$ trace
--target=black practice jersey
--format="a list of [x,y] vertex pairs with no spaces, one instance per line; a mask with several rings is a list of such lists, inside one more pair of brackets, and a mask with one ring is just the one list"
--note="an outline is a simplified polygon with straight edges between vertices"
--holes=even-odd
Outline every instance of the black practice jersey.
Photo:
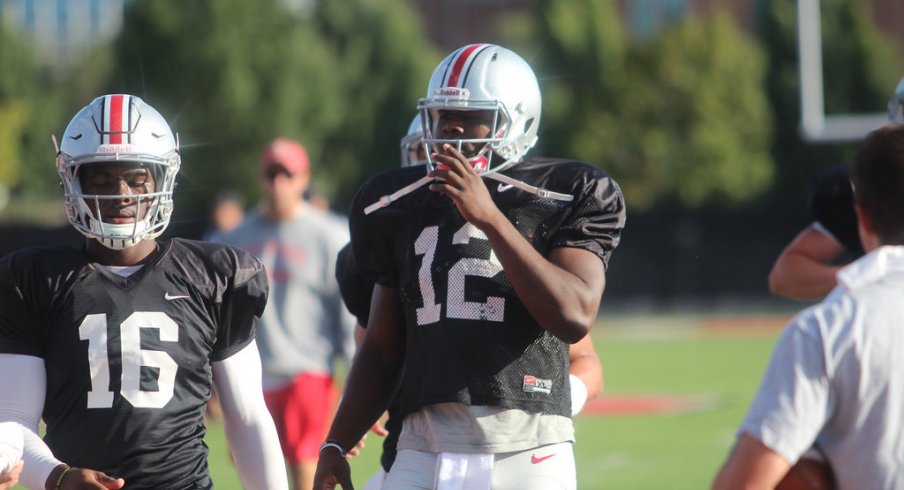
[[335,271],[336,278],[339,285],[341,295],[344,303],[349,312],[353,315],[361,326],[366,327],[369,319],[370,303],[375,281],[364,276],[358,267],[351,249],[351,245],[347,244],[338,252]]
[[[451,402],[502,407],[569,416],[568,347],[537,324],[515,293],[485,235],[462,217],[450,199],[423,187],[367,216],[362,209],[423,176],[423,166],[398,169],[372,178],[360,188],[351,207],[350,224],[355,259],[363,273],[385,286],[399,289],[406,323],[407,344],[405,373],[402,388],[406,414],[429,404]],[[618,242],[625,220],[625,203],[617,184],[605,172],[581,162],[534,158],[518,164],[505,171],[508,176],[534,186],[575,197],[571,202],[539,197],[513,186],[484,179],[496,205],[540,254],[545,256],[555,247],[583,248],[597,255],[605,265]]]
[[811,185],[810,196],[810,210],[813,220],[821,224],[849,252],[858,256],[864,253],[859,239],[858,226],[853,204],[853,191],[850,179],[850,167],[846,164],[839,164],[825,168],[814,175]]
[[61,245],[26,249],[4,257],[0,263],[0,352],[34,356],[44,359],[47,381],[43,418],[47,425],[45,440],[56,457],[70,465],[95,469],[126,479],[128,489],[188,489],[213,487],[208,474],[203,414],[212,390],[212,361],[224,360],[250,343],[267,300],[268,282],[259,260],[242,250],[219,244],[176,239],[161,242],[145,266],[126,278],[90,262],[84,249]]

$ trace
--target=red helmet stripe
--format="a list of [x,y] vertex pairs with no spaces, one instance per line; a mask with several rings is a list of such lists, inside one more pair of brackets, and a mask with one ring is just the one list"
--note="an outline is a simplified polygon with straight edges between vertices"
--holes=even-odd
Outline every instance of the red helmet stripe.
[[109,104],[107,104],[109,115],[108,119],[109,144],[122,144],[123,124],[123,112],[125,99],[125,95],[113,95],[109,97]]
[[462,73],[466,64],[476,50],[486,45],[484,44],[472,44],[462,49],[453,63],[453,69],[449,76],[448,82],[445,86],[458,86]]

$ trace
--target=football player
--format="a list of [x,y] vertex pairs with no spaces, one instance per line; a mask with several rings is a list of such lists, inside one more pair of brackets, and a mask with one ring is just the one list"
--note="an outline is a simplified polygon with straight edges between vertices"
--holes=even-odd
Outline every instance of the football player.
[[[569,379],[571,390],[571,411],[573,417],[579,413],[588,399],[595,399],[602,390],[603,380],[602,368],[589,334],[577,343],[569,346]],[[374,286],[374,281],[364,276],[357,267],[350,245],[346,245],[338,254],[336,266],[336,275],[345,305],[357,319],[356,340],[359,345],[363,339],[370,312],[370,302]],[[387,409],[388,416],[384,425],[377,423],[370,430],[378,435],[384,436],[383,449],[380,460],[382,468],[364,485],[363,490],[376,490],[380,488],[396,457],[396,449],[401,423],[400,411],[402,406],[400,397],[395,397]],[[416,116],[409,125],[408,132],[400,141],[402,167],[426,164],[426,154],[421,140],[423,135],[419,116]]]
[[[97,97],[71,120],[58,147],[56,165],[62,182],[68,221],[87,238],[83,248],[60,245],[29,248],[7,255],[0,263],[0,401],[0,420],[14,420],[26,426],[22,483],[29,488],[209,489],[213,487],[208,470],[203,413],[214,383],[222,404],[226,432],[240,477],[248,489],[288,488],[276,431],[262,398],[260,361],[255,341],[256,324],[268,298],[267,279],[259,261],[244,251],[222,245],[178,239],[157,239],[167,226],[173,211],[173,190],[181,162],[178,141],[161,114],[136,96],[117,94]],[[47,426],[44,440],[37,437],[38,423],[42,416]]]
[[[850,182],[849,166],[845,164],[830,166],[816,174],[811,185],[810,213],[814,221],[805,228],[783,249],[772,268],[768,279],[770,291],[775,295],[798,300],[810,300],[822,298],[837,285],[836,274],[843,267],[836,262],[846,253],[856,259],[864,254],[857,232],[857,223],[853,208],[853,193]],[[904,123],[904,77],[899,82],[888,104],[888,119],[890,123]]]
[[849,166],[845,163],[824,168],[814,176],[811,186],[809,207],[813,222],[802,230],[785,248],[776,260],[768,277],[770,292],[775,295],[795,300],[811,300],[823,297],[836,285],[835,274],[842,268],[835,262],[847,252],[859,258],[863,253],[857,233],[857,224],[853,206],[853,193],[850,182]]
[[426,164],[426,150],[422,141],[423,135],[420,118],[417,114],[412,120],[405,136],[400,140],[401,158],[401,166],[404,167],[418,165]]
[[[570,365],[569,370],[569,380],[571,388],[571,405],[572,417],[580,412],[587,400],[596,398],[602,390],[603,380],[602,367],[589,335],[577,343],[569,346]],[[350,245],[346,245],[338,254],[336,266],[336,275],[345,305],[357,319],[356,340],[359,346],[364,337],[370,308],[370,302],[375,282],[361,274],[354,260]],[[375,490],[380,488],[395,459],[398,437],[401,426],[401,398],[395,397],[387,409],[388,416],[384,426],[378,422],[370,430],[376,434],[385,437],[381,457],[381,468],[365,485],[363,490]],[[400,141],[402,167],[426,164],[426,154],[421,140],[423,135],[419,116],[415,116],[409,126],[407,134]]]
[[459,48],[442,61],[432,75],[426,97],[419,102],[424,144],[430,149],[426,166],[406,167],[373,177],[358,190],[350,211],[353,255],[363,274],[376,279],[367,332],[348,379],[345,394],[321,454],[314,488],[350,487],[347,451],[382,413],[400,385],[404,417],[397,456],[383,488],[576,488],[567,346],[583,339],[596,319],[605,283],[605,270],[625,223],[625,203],[616,182],[595,166],[569,160],[525,156],[537,140],[541,101],[537,80],[530,66],[516,53],[496,45],[478,44]]

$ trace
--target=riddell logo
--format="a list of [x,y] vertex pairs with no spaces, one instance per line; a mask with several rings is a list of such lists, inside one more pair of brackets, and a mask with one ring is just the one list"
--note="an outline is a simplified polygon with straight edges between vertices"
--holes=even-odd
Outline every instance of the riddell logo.
[[100,145],[98,148],[98,153],[132,153],[133,149],[132,145],[124,144],[110,144],[106,145]]
[[454,97],[467,98],[469,97],[469,93],[468,89],[455,87],[442,87],[435,90],[435,95],[439,97]]

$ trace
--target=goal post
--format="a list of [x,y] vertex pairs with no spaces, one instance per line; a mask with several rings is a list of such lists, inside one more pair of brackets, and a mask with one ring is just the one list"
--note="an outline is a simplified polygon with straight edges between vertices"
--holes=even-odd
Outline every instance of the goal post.
[[797,0],[800,91],[801,115],[800,128],[802,135],[806,141],[818,143],[846,142],[860,140],[869,132],[882,126],[888,122],[886,112],[863,114],[825,114],[824,105],[823,82],[820,0]]

